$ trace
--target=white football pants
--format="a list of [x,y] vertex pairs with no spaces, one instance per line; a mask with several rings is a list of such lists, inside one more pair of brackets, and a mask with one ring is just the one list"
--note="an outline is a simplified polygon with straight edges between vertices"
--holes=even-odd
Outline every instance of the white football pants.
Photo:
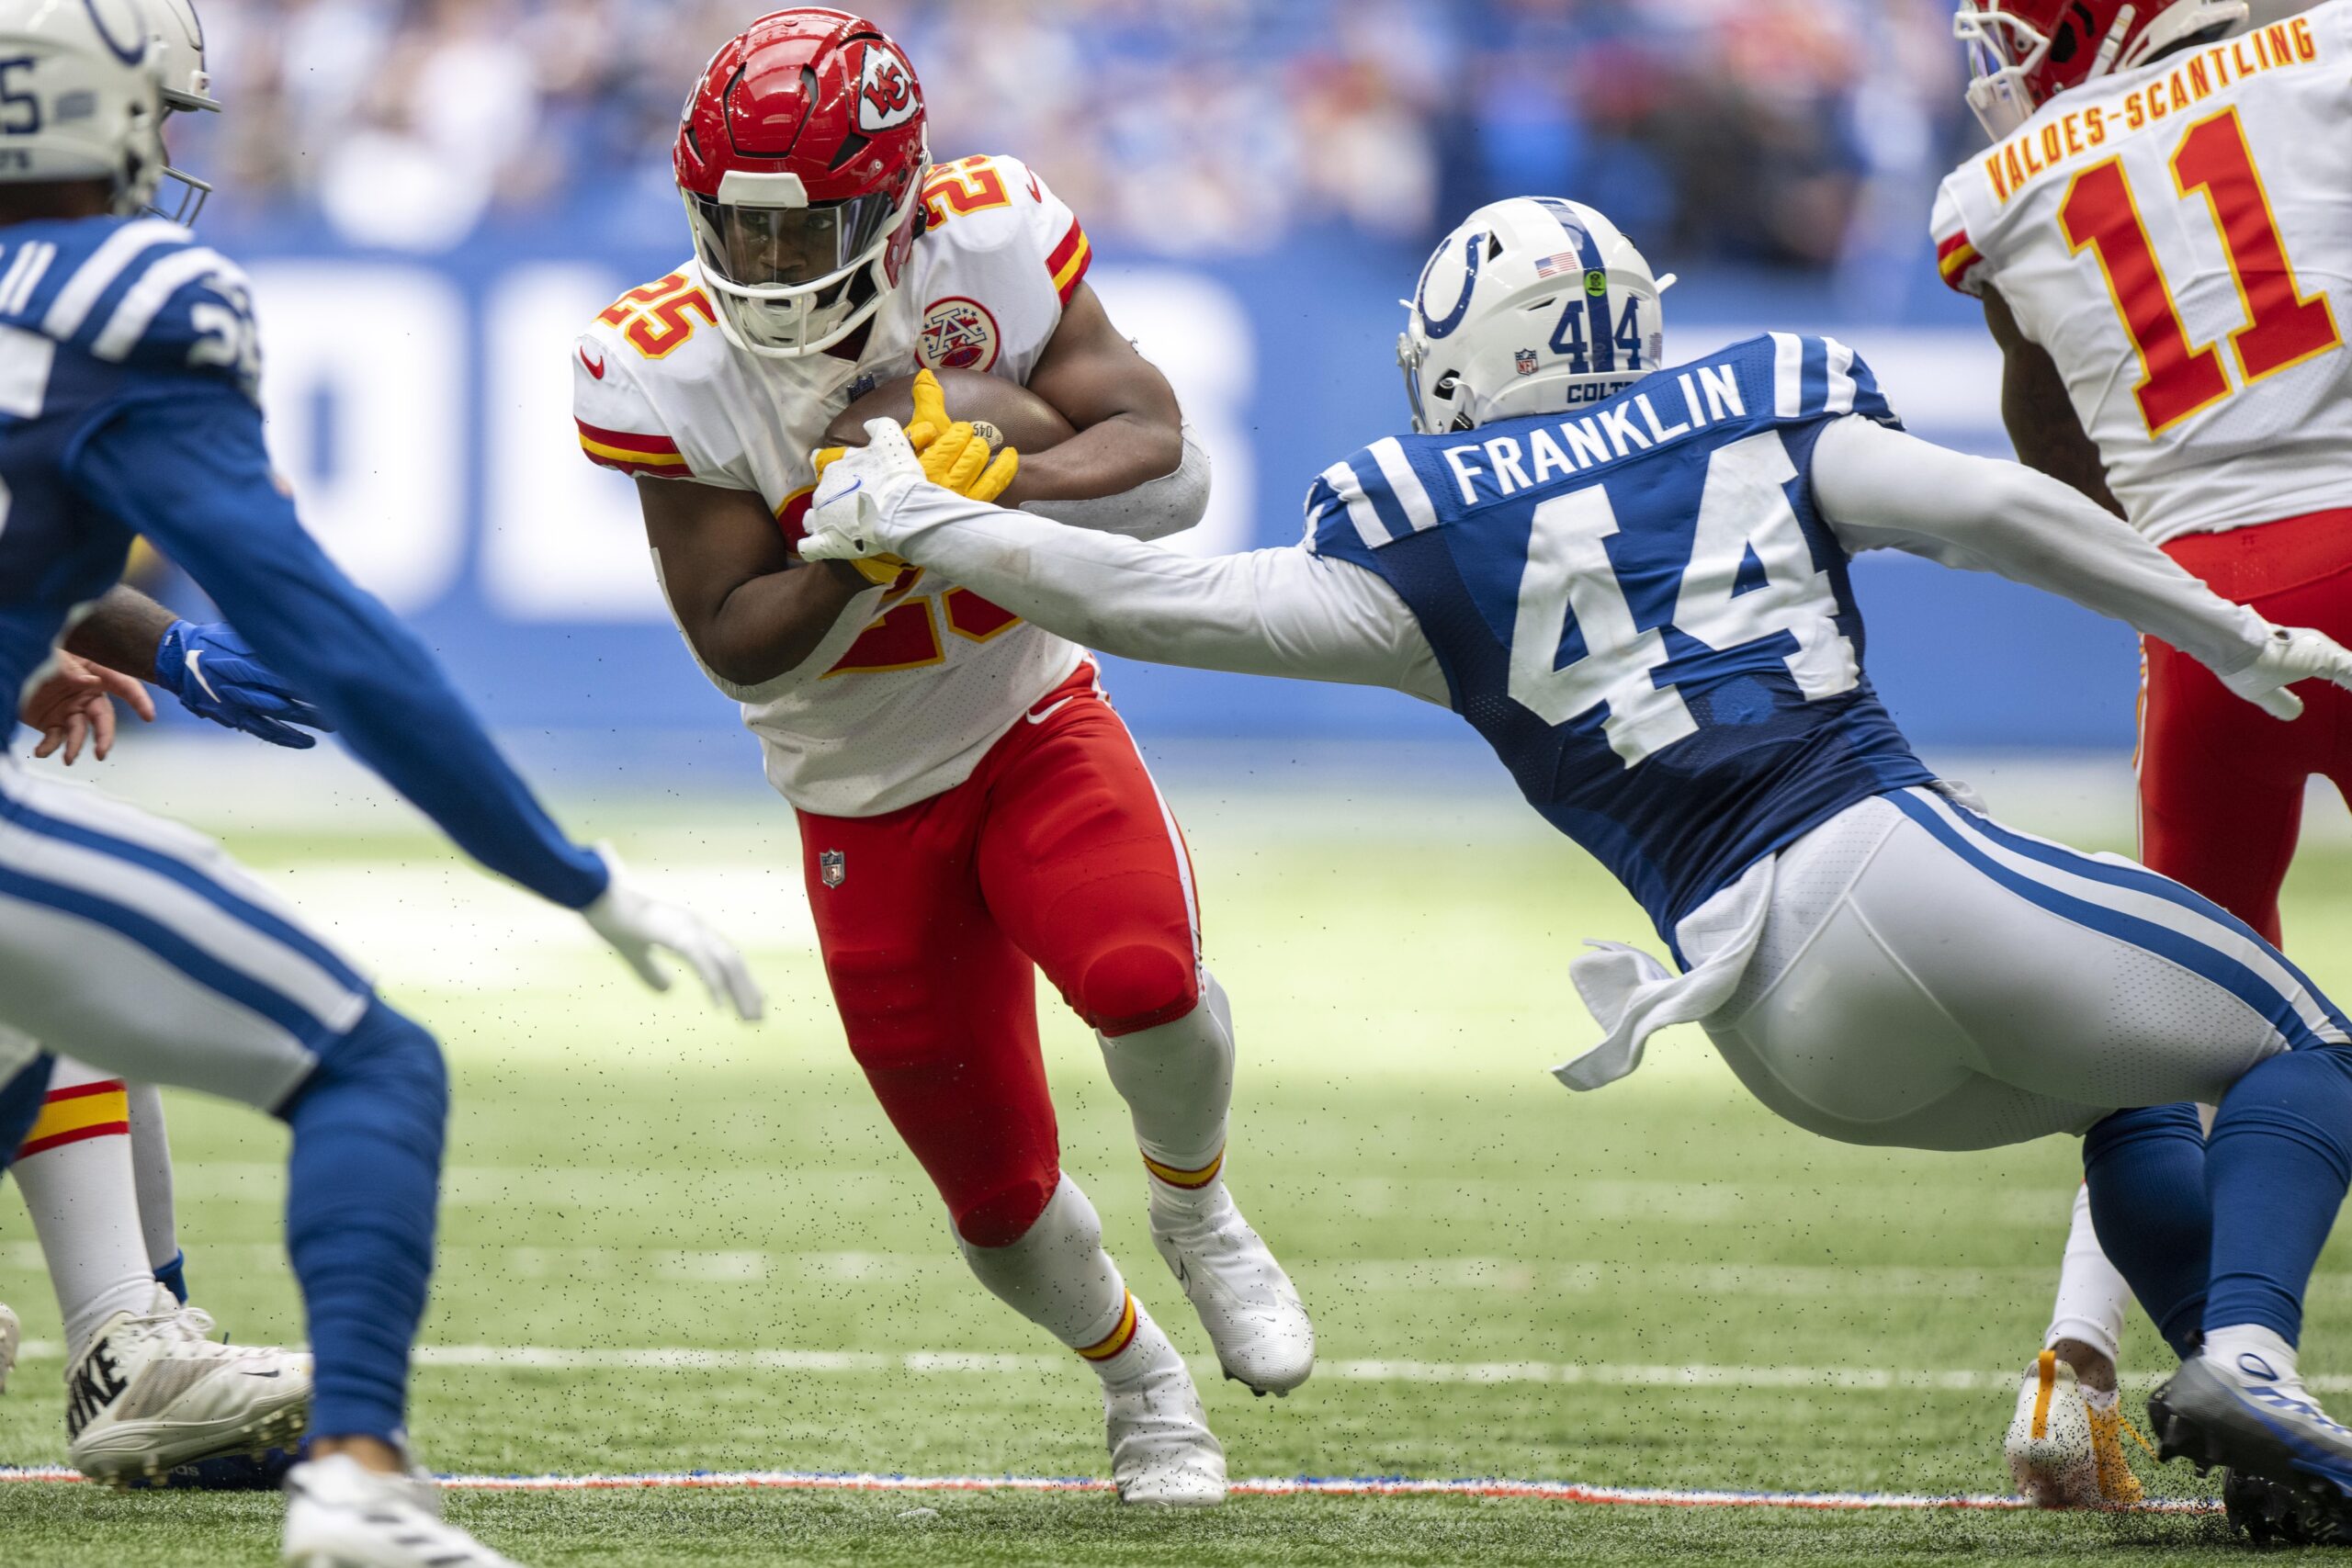
[[77,784],[32,778],[15,761],[0,756],[0,1082],[11,1076],[43,1044],[124,1077],[190,1088],[271,1111],[299,1087],[316,1062],[315,1051],[349,1032],[369,1005],[369,983],[210,840]]
[[[1930,789],[1912,788],[1860,803],[1818,827],[1778,856],[1761,934],[1736,992],[1702,1021],[1732,1069],[1760,1100],[1794,1124],[1843,1142],[1934,1149],[1983,1149],[2061,1132],[2080,1134],[2114,1109],[2183,1101],[2215,1104],[2249,1067],[2276,1052],[2352,1038],[2343,1016],[2276,950],[2209,900],[2118,855],[2091,856],[2006,828]],[[1694,967],[1709,955],[1684,946]]]

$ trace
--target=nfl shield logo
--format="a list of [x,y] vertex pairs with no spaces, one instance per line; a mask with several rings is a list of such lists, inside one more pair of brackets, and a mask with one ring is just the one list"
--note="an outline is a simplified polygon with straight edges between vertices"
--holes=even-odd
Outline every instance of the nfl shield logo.
[[819,858],[820,880],[827,888],[838,888],[845,879],[845,852],[838,850],[820,851]]
[[1538,355],[1534,351],[1528,349],[1521,349],[1515,352],[1514,357],[1517,373],[1521,376],[1533,375],[1538,367]]

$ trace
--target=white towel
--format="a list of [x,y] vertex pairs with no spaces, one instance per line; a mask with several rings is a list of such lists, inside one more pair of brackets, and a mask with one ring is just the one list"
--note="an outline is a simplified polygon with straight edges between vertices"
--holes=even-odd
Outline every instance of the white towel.
[[1648,1036],[1661,1028],[1702,1020],[1724,1006],[1736,991],[1758,944],[1771,904],[1776,857],[1767,855],[1684,918],[1676,929],[1677,944],[1696,964],[1679,976],[1650,953],[1623,943],[1589,941],[1589,952],[1570,962],[1570,977],[1606,1037],[1589,1050],[1552,1071],[1571,1090],[1592,1090],[1627,1076],[1642,1063]]

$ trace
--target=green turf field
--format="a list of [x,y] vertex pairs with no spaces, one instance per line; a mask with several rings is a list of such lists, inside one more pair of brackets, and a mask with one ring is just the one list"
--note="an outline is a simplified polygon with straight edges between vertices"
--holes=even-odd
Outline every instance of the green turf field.
[[[1193,827],[1214,964],[1234,997],[1245,1059],[1230,1169],[1237,1196],[1289,1264],[1319,1323],[1324,1371],[1284,1403],[1204,1384],[1236,1477],[1384,1474],[1563,1480],[1622,1486],[1977,1494],[2007,1490],[1996,1448],[2018,1367],[2037,1345],[2075,1170],[2060,1141],[1980,1157],[1883,1155],[1815,1142],[1749,1105],[1693,1032],[1660,1043],[1643,1074],[1594,1097],[1570,1097],[1544,1072],[1589,1036],[1565,971],[1578,937],[1645,938],[1634,908],[1565,844],[1505,814],[1333,799],[1272,806],[1194,786],[1177,795]],[[654,998],[523,897],[473,884],[420,839],[238,836],[237,846],[369,955],[391,995],[444,1032],[459,1083],[441,1260],[413,1429],[436,1469],[482,1473],[775,1470],[1095,1476],[1105,1472],[1093,1380],[968,1281],[927,1187],[851,1071],[823,997],[783,813],[746,800],[621,824],[624,850],[707,902],[752,946],[773,1002],[764,1028],[735,1030],[685,998]],[[718,1564],[786,1562],[1280,1563],[1936,1560],[2072,1561],[2113,1545],[2150,1566],[2238,1551],[2212,1520],[1951,1513],[1843,1516],[1473,1500],[1239,1499],[1210,1516],[1125,1517],[1102,1495],[639,1493],[454,1495],[453,1514],[526,1563]],[[301,1326],[277,1245],[281,1137],[256,1116],[175,1099],[183,1233],[197,1295],[240,1340],[299,1337]],[[0,1563],[93,1568],[274,1562],[275,1498],[119,1496],[80,1485],[0,1485]],[[1050,1027],[1069,1170],[1092,1194],[1136,1289],[1194,1355],[1206,1342],[1145,1239],[1142,1176],[1087,1035],[1058,1012]],[[0,1198],[0,1291],[40,1342],[0,1406],[0,1461],[63,1461],[55,1311],[18,1203]],[[2290,942],[2324,982],[2352,987],[2352,853],[2322,850],[2298,869]],[[2308,1368],[2352,1374],[2352,1255],[2337,1247],[2313,1296]],[[794,1352],[777,1364],[654,1367],[625,1352],[676,1348]],[[517,1366],[499,1354],[523,1347],[597,1354]],[[2127,1360],[2154,1370],[2154,1337],[2142,1329]]]

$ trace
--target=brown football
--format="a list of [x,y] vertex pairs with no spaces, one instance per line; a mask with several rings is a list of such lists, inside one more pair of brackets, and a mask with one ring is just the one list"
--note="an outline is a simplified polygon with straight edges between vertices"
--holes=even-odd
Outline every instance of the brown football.
[[[951,419],[971,422],[995,450],[1009,445],[1022,453],[1043,451],[1071,438],[1076,433],[1062,414],[1036,394],[1012,381],[975,370],[944,369],[936,371]],[[912,375],[884,382],[850,405],[831,422],[825,439],[828,445],[865,446],[866,422],[881,417],[903,423],[912,415]]]

